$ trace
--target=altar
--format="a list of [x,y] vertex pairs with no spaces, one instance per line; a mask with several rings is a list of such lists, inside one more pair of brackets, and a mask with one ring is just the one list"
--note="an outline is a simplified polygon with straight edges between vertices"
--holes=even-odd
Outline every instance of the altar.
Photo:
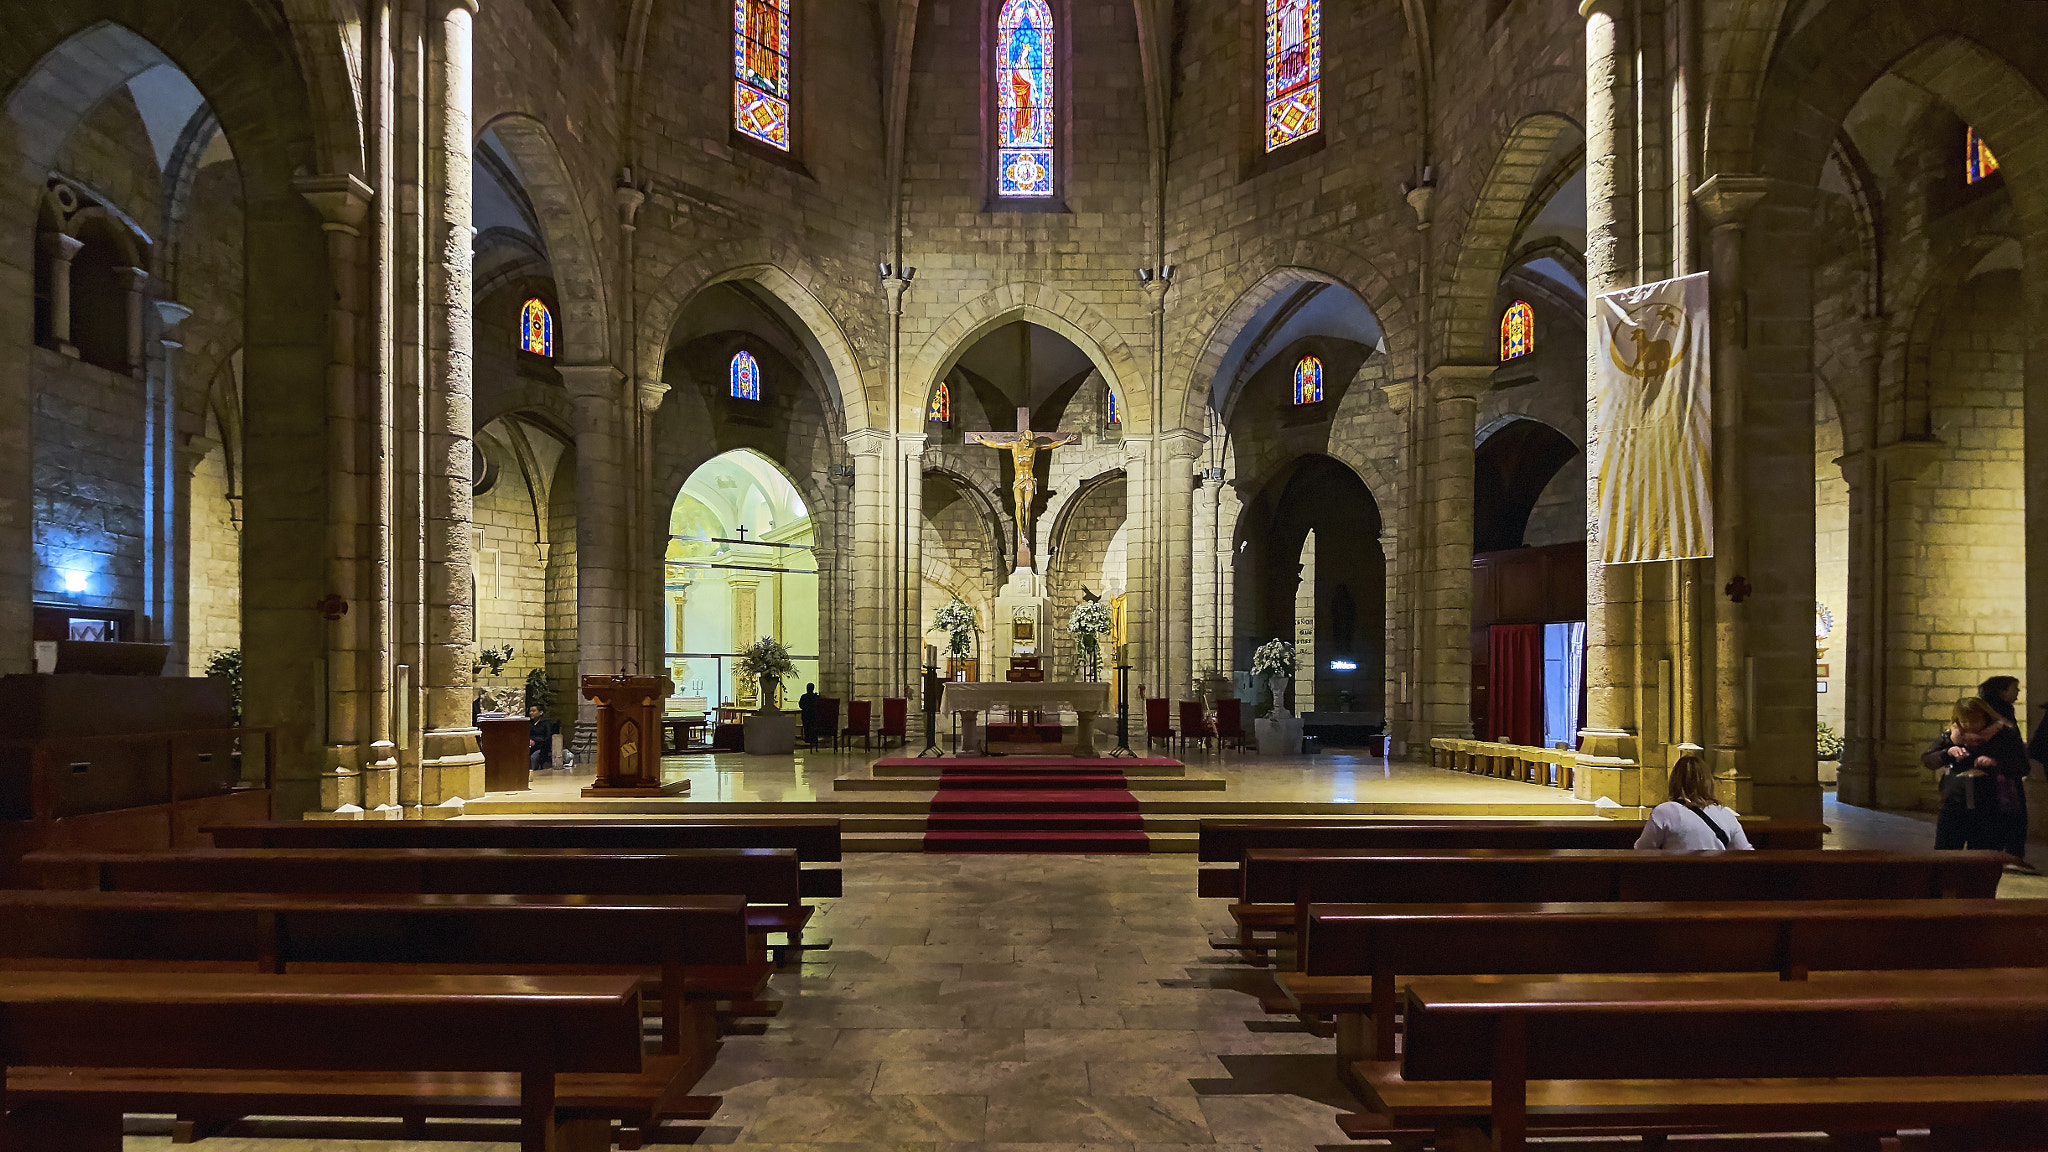
[[1097,717],[1110,711],[1110,685],[1097,682],[990,682],[949,682],[945,686],[941,704],[942,711],[962,715],[959,755],[982,755],[988,750],[983,746],[980,716],[1000,704],[1014,711],[1040,711],[1064,706],[1077,713],[1078,726],[1072,754],[1077,757],[1094,757],[1094,725]]

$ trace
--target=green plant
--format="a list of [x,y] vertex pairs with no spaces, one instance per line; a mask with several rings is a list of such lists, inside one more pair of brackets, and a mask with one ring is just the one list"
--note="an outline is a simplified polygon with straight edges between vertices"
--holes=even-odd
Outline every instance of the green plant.
[[1070,614],[1067,628],[1077,639],[1085,666],[1086,678],[1091,681],[1099,678],[1100,651],[1099,636],[1112,630],[1113,622],[1109,607],[1099,599],[1089,599],[1078,603]]
[[1254,675],[1265,676],[1278,675],[1292,677],[1295,671],[1296,659],[1295,645],[1282,639],[1274,639],[1261,646],[1254,652],[1253,669]]
[[525,679],[525,700],[528,708],[539,707],[545,713],[551,709],[554,694],[550,676],[545,668],[535,668],[530,670]]
[[243,715],[243,658],[240,648],[227,648],[214,653],[206,662],[204,675],[225,681],[230,699],[231,714],[235,724],[239,726]]
[[774,690],[779,688],[782,679],[795,673],[795,668],[787,647],[772,637],[763,637],[738,652],[734,670],[737,676],[762,683],[764,695],[762,707],[773,707],[772,699]]
[[1817,759],[1825,761],[1836,761],[1841,758],[1845,746],[1843,738],[1825,720],[1817,723]]
[[487,667],[491,676],[501,675],[506,664],[512,659],[514,652],[510,644],[506,644],[499,648],[481,648],[473,665],[472,674],[483,672]]
[[949,654],[955,657],[964,657],[971,649],[973,633],[979,631],[978,620],[973,609],[960,600],[956,599],[938,609],[934,616],[933,629],[947,632],[949,636]]

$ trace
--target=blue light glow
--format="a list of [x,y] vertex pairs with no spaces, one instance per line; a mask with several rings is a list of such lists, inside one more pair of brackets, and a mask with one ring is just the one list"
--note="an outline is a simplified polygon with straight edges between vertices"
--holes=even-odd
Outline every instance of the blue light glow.
[[1331,671],[1347,672],[1356,670],[1357,666],[1355,662],[1347,659],[1334,659],[1329,662],[1328,667]]
[[87,591],[88,579],[85,572],[76,570],[68,570],[63,573],[64,589],[69,594],[81,594]]

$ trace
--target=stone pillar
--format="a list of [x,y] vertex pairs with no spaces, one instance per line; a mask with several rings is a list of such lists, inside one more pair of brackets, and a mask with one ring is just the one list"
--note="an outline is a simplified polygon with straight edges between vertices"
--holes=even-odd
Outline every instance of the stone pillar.
[[[1854,699],[1869,699],[1869,738],[1859,741],[1861,756],[1846,752],[1838,795],[1843,801],[1890,809],[1934,807],[1933,781],[1918,759],[1929,737],[1919,713],[1929,690],[1921,652],[1892,643],[1892,628],[1898,620],[1923,611],[1921,583],[1915,558],[1923,531],[1918,504],[1918,482],[1941,457],[1947,446],[1935,440],[1907,440],[1884,445],[1868,455],[1864,471],[1871,504],[1868,519],[1872,533],[1868,629],[1872,634],[1869,682]],[[1852,610],[1852,629],[1861,624]],[[1858,486],[1852,482],[1851,495],[1854,502]],[[1850,780],[1852,758],[1857,769]],[[1852,526],[1857,522],[1852,504]]]
[[1471,733],[1471,589],[1476,413],[1478,398],[1490,387],[1495,369],[1493,365],[1441,365],[1430,372],[1429,436],[1423,447],[1425,464],[1420,491],[1415,496],[1427,542],[1420,562],[1428,615],[1423,633],[1417,638],[1426,673],[1421,698],[1425,719],[1424,738],[1468,738]]
[[886,695],[915,698],[922,655],[923,632],[927,621],[922,619],[922,530],[924,522],[922,507],[922,468],[927,436],[923,433],[897,437],[900,459],[898,470],[902,516],[898,539],[902,557],[898,588],[900,606],[892,687]]
[[[1155,474],[1150,465],[1154,448],[1151,437],[1124,437],[1126,483],[1128,600],[1126,619],[1132,682],[1132,700],[1138,702],[1140,687],[1156,696],[1166,695],[1166,671],[1159,639],[1163,592],[1156,558],[1163,529],[1158,516],[1154,490]],[[1134,702],[1133,708],[1141,712],[1143,706]]]
[[366,460],[362,445],[370,430],[365,426],[357,351],[361,282],[362,225],[373,196],[369,188],[351,174],[301,178],[294,186],[321,214],[334,290],[328,318],[329,355],[326,406],[328,494],[328,590],[331,608],[327,611],[326,762],[321,805],[328,810],[362,801],[355,777],[365,763],[370,744],[385,736],[375,728],[365,695],[380,686],[383,662],[367,640],[367,594],[361,583]]
[[1216,543],[1219,533],[1221,479],[1206,473],[1198,476],[1192,503],[1191,530],[1192,554],[1192,593],[1191,597],[1192,633],[1192,660],[1197,672],[1211,671],[1228,673],[1229,668],[1220,649],[1225,627],[1217,578],[1224,559]]
[[669,511],[656,505],[654,450],[654,419],[670,388],[666,382],[642,378],[636,387],[637,451],[633,481],[642,513],[630,538],[639,543],[630,562],[632,579],[632,649],[630,657],[634,671],[653,675],[666,665],[667,642],[661,634],[665,613],[666,551]]
[[143,378],[147,370],[145,326],[145,305],[149,273],[140,267],[116,268],[116,275],[124,292],[126,343],[124,364],[130,375],[139,380]]
[[1189,431],[1176,431],[1162,436],[1160,457],[1165,473],[1160,482],[1160,529],[1157,546],[1160,556],[1159,602],[1162,615],[1163,659],[1159,661],[1164,685],[1174,699],[1195,698],[1193,658],[1193,508],[1197,467],[1207,438]]
[[57,351],[75,359],[81,354],[71,340],[72,308],[72,261],[84,245],[82,241],[61,233],[44,233],[39,240],[50,263],[50,341]]
[[473,520],[472,297],[473,252],[471,198],[473,124],[471,120],[472,39],[476,0],[434,0],[429,28],[429,111],[426,328],[427,375],[425,484],[426,694],[422,756],[422,804],[433,805],[483,794],[483,763],[472,718],[475,626],[472,582],[471,525]]
[[845,559],[853,575],[852,630],[853,696],[871,700],[879,698],[890,667],[890,632],[885,608],[892,600],[892,586],[884,572],[883,557],[893,550],[893,524],[888,523],[885,490],[892,461],[889,435],[882,430],[867,429],[849,434],[844,440],[854,461],[851,555]]
[[191,315],[192,308],[170,301],[157,301],[158,367],[148,386],[145,468],[150,493],[144,547],[147,564],[145,603],[158,640],[171,645],[170,665],[186,666],[190,655],[182,574],[189,560],[189,532],[180,530],[189,510],[189,471],[180,464],[175,441],[177,353],[184,347],[176,337],[177,327]]
[[1393,506],[1398,528],[1383,528],[1383,541],[1398,541],[1401,547],[1386,550],[1388,595],[1386,727],[1390,737],[1390,758],[1402,758],[1427,749],[1428,737],[1420,705],[1424,655],[1415,640],[1416,622],[1425,612],[1418,574],[1421,533],[1418,510],[1417,457],[1422,451],[1413,408],[1417,388],[1411,379],[1382,384],[1381,391],[1390,409],[1401,417],[1406,434],[1402,437],[1399,473],[1404,479]]
[[[620,426],[631,417],[620,371],[608,364],[562,366],[558,369],[574,405],[576,449],[576,493],[578,677],[626,673],[626,630],[630,581],[626,559],[632,530],[627,511],[628,438]],[[579,686],[571,685],[582,721],[595,719],[595,704],[582,698]]]

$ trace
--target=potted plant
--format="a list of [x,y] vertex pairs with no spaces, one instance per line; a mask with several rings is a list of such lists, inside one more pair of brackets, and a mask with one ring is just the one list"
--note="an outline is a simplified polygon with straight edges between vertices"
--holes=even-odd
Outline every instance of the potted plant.
[[1100,680],[1100,636],[1112,630],[1113,622],[1109,607],[1099,599],[1086,599],[1075,606],[1068,620],[1069,631],[1075,636],[1080,648],[1083,678],[1089,681]]
[[243,660],[240,648],[228,648],[216,652],[206,661],[205,676],[224,681],[228,695],[233,723],[239,727],[243,714]]
[[1817,723],[1817,741],[1818,779],[1823,784],[1835,784],[1839,777],[1839,762],[1844,752],[1845,745],[1842,737],[1825,720]]
[[501,675],[506,664],[513,658],[514,650],[509,643],[497,648],[480,648],[473,664],[472,675],[488,670],[489,675],[495,677]]
[[934,616],[932,629],[948,633],[948,655],[957,660],[966,658],[972,649],[974,635],[979,631],[978,619],[974,610],[956,597],[949,603],[939,608]]
[[735,662],[735,675],[759,681],[761,711],[777,711],[777,699],[783,678],[793,674],[795,669],[787,647],[772,637],[764,636],[740,651]]
[[529,671],[525,679],[525,703],[528,708],[539,707],[545,715],[549,713],[553,700],[553,692],[551,679],[546,669],[537,667]]

